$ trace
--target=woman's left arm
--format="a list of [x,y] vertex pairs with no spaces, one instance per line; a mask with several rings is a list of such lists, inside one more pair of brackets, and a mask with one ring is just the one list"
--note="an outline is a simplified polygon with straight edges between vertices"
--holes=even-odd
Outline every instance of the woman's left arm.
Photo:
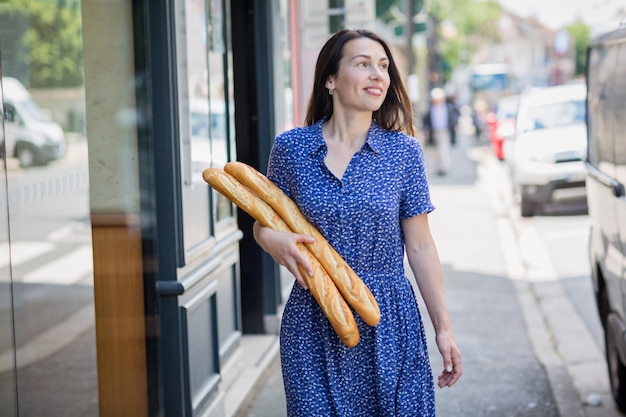
[[428,214],[423,214],[408,218],[401,221],[408,261],[427,309],[436,334],[436,342],[443,359],[444,368],[442,373],[438,378],[439,387],[452,386],[460,377],[462,373],[461,355],[453,336],[449,316],[444,290],[442,270],[436,246],[429,227]]

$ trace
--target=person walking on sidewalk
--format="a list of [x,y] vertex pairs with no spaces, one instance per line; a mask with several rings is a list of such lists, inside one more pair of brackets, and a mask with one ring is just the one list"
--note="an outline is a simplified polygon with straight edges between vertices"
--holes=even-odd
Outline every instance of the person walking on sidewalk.
[[295,276],[296,280],[283,312],[280,333],[280,358],[289,417],[332,416],[339,417],[386,416],[434,417],[435,413],[434,383],[424,326],[414,291],[404,271],[404,250],[435,329],[437,346],[443,359],[443,370],[438,377],[438,387],[451,387],[462,375],[461,355],[454,339],[445,298],[441,265],[428,222],[428,213],[435,209],[430,198],[421,144],[414,137],[411,104],[388,45],[376,34],[366,30],[343,30],[333,35],[321,49],[316,65],[313,91],[308,105],[305,127],[296,127],[277,136],[270,153],[267,176],[295,201],[307,218],[342,256],[371,290],[381,310],[381,321],[376,327],[370,327],[355,313],[361,340],[354,348],[346,347],[337,336],[306,286],[297,266],[302,265],[308,273],[313,273],[308,260],[297,248],[296,243],[313,243],[311,236],[279,232],[256,223],[253,232],[260,246]]
[[436,150],[437,175],[445,175],[449,172],[451,165],[451,147],[454,143],[454,139],[456,135],[456,127],[459,115],[459,112],[455,104],[452,100],[447,100],[445,90],[438,87],[431,90],[431,103],[428,113],[424,116],[423,127],[426,132],[428,139],[427,143],[434,145]]

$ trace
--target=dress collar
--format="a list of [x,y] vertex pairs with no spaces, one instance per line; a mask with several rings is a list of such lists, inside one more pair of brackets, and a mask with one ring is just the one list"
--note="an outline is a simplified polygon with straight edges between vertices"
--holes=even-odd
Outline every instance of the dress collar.
[[[314,124],[311,128],[314,133],[312,139],[305,144],[307,153],[313,155],[320,152],[321,150],[326,148],[326,144],[323,137],[322,128],[323,123],[327,120],[326,116]],[[381,154],[383,146],[382,140],[385,130],[378,126],[375,121],[372,121],[365,142],[366,147],[376,154]]]

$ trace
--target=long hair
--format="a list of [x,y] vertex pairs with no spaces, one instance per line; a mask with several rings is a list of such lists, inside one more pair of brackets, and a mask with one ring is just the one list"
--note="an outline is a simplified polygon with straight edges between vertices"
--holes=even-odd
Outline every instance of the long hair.
[[390,49],[386,42],[376,34],[365,29],[351,30],[346,29],[336,33],[325,43],[320,52],[316,63],[313,89],[308,104],[305,125],[309,126],[314,124],[323,118],[329,118],[333,113],[333,105],[332,98],[325,87],[325,83],[331,75],[338,73],[340,60],[343,56],[343,50],[346,43],[354,39],[367,38],[377,42],[382,46],[389,60],[388,72],[390,79],[389,89],[381,107],[373,113],[373,118],[379,126],[394,131],[402,131],[415,137],[415,129],[413,123],[413,114],[411,102]]

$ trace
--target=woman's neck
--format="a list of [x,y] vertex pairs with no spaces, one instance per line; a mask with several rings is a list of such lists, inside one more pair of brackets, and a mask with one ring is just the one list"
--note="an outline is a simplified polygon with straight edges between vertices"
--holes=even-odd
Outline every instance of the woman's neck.
[[333,142],[344,147],[360,149],[364,143],[370,128],[373,116],[369,113],[353,117],[342,117],[334,113],[329,120],[324,124],[323,129],[324,138],[328,142]]

